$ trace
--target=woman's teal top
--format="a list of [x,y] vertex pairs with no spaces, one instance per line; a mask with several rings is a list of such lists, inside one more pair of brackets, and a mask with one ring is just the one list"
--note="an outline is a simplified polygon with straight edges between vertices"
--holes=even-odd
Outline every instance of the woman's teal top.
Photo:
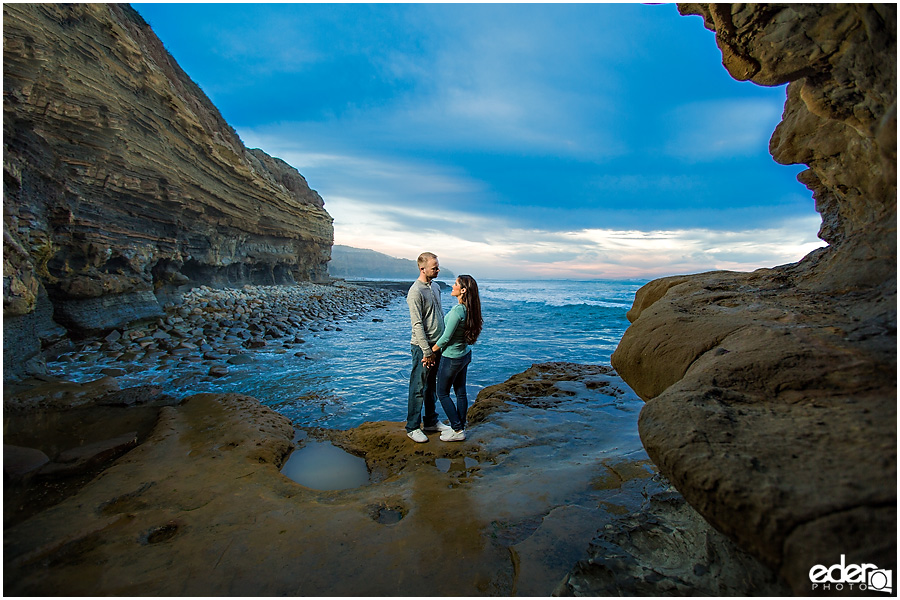
[[470,352],[470,348],[466,343],[464,338],[465,330],[465,326],[466,310],[464,304],[456,304],[445,317],[444,323],[445,327],[444,332],[435,344],[441,348],[443,357],[452,358],[459,358]]

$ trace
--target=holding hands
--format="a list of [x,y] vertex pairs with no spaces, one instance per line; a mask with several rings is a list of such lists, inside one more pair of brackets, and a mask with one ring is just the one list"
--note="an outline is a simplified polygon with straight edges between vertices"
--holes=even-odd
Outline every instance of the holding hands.
[[437,359],[437,353],[440,352],[440,348],[436,344],[432,349],[435,354],[427,356],[422,359],[422,363],[425,368],[430,368],[436,365]]

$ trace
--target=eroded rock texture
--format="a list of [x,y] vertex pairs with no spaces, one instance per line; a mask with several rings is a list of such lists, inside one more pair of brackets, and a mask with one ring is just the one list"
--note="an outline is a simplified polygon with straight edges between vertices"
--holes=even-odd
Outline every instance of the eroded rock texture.
[[[774,574],[706,524],[658,474],[644,452],[635,427],[642,403],[609,367],[546,362],[479,392],[463,443],[444,443],[433,433],[426,444],[409,441],[402,422],[367,422],[349,430],[310,429],[296,438],[289,420],[249,397],[232,394],[196,394],[176,404],[153,388],[107,389],[103,386],[71,384],[22,391],[12,415],[4,462],[10,481],[24,488],[14,497],[5,485],[3,557],[4,592],[11,596],[120,596],[143,595],[396,597],[407,595],[481,597],[546,597],[551,593],[620,596],[651,595],[783,596]],[[324,440],[364,458],[370,473],[369,484],[343,489],[314,490],[321,464],[307,466],[304,486],[279,473],[294,438],[301,445]],[[106,466],[100,475],[81,482],[56,477],[72,455],[94,457],[132,439],[136,431],[139,445]],[[46,498],[64,483],[70,493],[62,498]],[[291,456],[284,474],[298,471]],[[50,506],[41,511],[33,508],[37,499]],[[328,472],[341,471],[340,464],[330,463]]]
[[780,572],[797,593],[810,593],[809,569],[816,564],[833,565],[845,554],[847,564],[865,562],[896,570],[896,5],[790,4],[682,4],[681,13],[700,15],[715,33],[725,66],[734,77],[764,85],[789,83],[783,119],[771,138],[770,149],[777,162],[810,166],[798,177],[812,192],[823,221],[819,236],[830,244],[794,264],[748,273],[717,272],[655,280],[638,292],[628,318],[633,321],[612,358],[614,367],[646,402],[639,423],[641,438],[651,458],[684,496],[713,525]]
[[[49,301],[56,320],[73,330],[100,330],[159,312],[153,289],[190,280],[200,283],[271,284],[324,279],[333,236],[332,220],[323,207],[323,201],[294,168],[258,150],[248,150],[197,85],[181,70],[146,23],[126,4],[5,4],[4,15],[4,321],[19,332],[15,339],[5,338],[4,347],[25,338],[15,355],[32,354],[36,340],[48,327],[40,305]],[[14,322],[25,314],[32,318]]]

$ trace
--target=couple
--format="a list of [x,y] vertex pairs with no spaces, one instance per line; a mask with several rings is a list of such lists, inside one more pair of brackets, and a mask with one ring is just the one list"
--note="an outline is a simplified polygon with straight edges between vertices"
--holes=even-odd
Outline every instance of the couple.
[[[409,386],[407,436],[415,442],[428,442],[425,432],[440,432],[442,441],[453,442],[465,440],[465,427],[468,404],[465,386],[468,365],[471,361],[470,345],[475,343],[482,329],[483,323],[477,282],[469,275],[458,275],[451,293],[459,302],[450,310],[445,319],[441,307],[440,288],[433,280],[439,273],[439,263],[436,255],[427,251],[418,257],[419,277],[410,287],[407,297],[412,327],[412,367]],[[435,396],[439,399],[450,422],[449,427],[438,420]],[[456,405],[450,398],[451,386],[455,393]]]

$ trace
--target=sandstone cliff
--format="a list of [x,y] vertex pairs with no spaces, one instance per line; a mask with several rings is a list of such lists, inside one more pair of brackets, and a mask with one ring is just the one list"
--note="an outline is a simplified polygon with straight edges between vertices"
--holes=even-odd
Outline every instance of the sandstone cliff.
[[39,338],[51,339],[61,331],[50,318],[76,332],[101,330],[160,313],[153,290],[187,281],[217,284],[271,284],[324,279],[333,236],[332,221],[319,197],[293,167],[258,150],[248,150],[198,86],[178,66],[149,27],[127,4],[4,4],[4,374],[16,373],[20,360],[36,353]]
[[770,151],[779,163],[808,165],[799,178],[812,192],[823,222],[819,234],[829,245],[790,265],[748,273],[714,272],[652,281],[637,294],[629,318],[632,322],[611,360],[615,368],[646,402],[639,424],[641,438],[651,458],[692,505],[713,525],[780,572],[797,593],[811,593],[809,571],[815,564],[833,565],[845,554],[847,564],[869,563],[896,570],[896,5],[788,4],[681,4],[680,13],[700,15],[715,34],[725,66],[735,78],[763,85],[788,84],[784,117],[771,138]]

